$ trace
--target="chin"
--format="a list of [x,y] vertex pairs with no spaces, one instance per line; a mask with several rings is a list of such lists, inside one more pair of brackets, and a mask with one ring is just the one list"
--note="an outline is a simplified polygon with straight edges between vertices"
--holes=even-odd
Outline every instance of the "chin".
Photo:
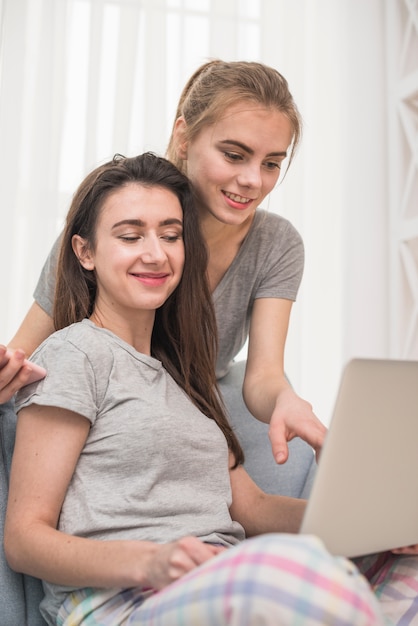
[[237,226],[241,225],[247,221],[253,215],[254,211],[249,209],[229,209],[223,212],[223,214],[218,216],[217,219],[222,222],[229,225],[233,226]]

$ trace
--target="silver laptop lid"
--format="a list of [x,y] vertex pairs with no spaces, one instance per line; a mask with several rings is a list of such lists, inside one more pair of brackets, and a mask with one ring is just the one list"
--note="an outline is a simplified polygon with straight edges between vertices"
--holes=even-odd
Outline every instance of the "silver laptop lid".
[[352,557],[418,543],[418,361],[366,359],[352,359],[344,370],[331,423],[319,461],[317,472],[300,532],[318,535],[332,553]]

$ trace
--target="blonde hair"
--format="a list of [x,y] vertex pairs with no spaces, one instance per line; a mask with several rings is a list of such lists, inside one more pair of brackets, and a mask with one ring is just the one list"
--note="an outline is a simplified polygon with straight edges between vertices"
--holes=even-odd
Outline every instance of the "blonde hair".
[[288,165],[291,163],[302,134],[302,119],[289,88],[286,80],[277,70],[259,62],[224,62],[220,60],[212,60],[199,67],[186,83],[179,100],[172,131],[167,150],[167,158],[186,174],[187,165],[179,156],[174,129],[178,118],[182,117],[185,121],[185,141],[192,141],[204,127],[215,123],[228,107],[239,101],[251,101],[282,112],[290,121],[293,132],[293,136]]

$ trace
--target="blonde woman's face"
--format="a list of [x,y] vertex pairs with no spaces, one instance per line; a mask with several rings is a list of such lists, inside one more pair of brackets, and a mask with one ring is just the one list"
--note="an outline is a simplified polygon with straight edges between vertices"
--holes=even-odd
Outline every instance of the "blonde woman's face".
[[282,163],[286,157],[292,140],[293,132],[289,119],[282,112],[253,103],[241,103],[228,107],[223,116],[216,123],[201,130],[197,137],[186,145],[187,173],[198,192],[201,205],[199,209],[225,224],[240,225],[250,217],[274,187],[278,180]]

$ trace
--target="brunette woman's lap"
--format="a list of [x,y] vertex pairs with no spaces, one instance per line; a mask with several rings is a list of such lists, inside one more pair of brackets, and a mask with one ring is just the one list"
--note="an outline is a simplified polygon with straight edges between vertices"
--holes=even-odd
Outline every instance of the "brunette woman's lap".
[[[214,558],[163,590],[145,599],[141,591],[131,590],[114,596],[80,621],[74,620],[76,609],[75,605],[66,620],[59,623],[65,626],[119,624],[130,626],[246,626],[255,625],[260,626],[301,624],[308,626],[329,624],[345,626],[378,626],[384,624],[379,605],[366,580],[352,563],[346,559],[329,555],[317,539],[300,535],[270,534],[248,540]],[[86,607],[92,604],[92,598],[87,598]],[[81,616],[82,601],[78,608]]]

